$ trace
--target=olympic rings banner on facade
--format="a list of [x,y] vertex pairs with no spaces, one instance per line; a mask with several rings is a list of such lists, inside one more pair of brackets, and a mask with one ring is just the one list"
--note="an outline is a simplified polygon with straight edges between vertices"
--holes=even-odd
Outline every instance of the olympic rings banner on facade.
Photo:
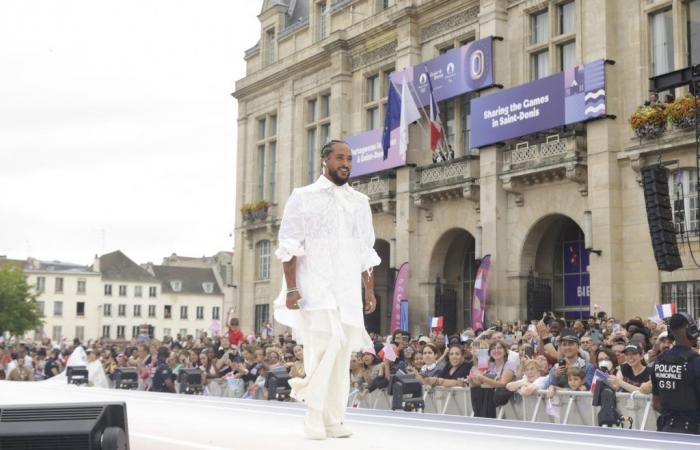
[[[493,37],[487,37],[446,52],[438,57],[393,73],[389,77],[401,93],[404,72],[409,86],[409,91],[420,107],[429,104],[428,72],[430,76],[436,101],[441,101],[489,87],[493,84]],[[398,147],[399,129],[392,131],[388,158],[384,161],[382,145],[382,127],[343,138],[351,146],[353,157],[353,169],[350,177],[356,177],[404,166],[406,162],[405,155],[401,155]]]
[[531,134],[545,130],[601,117],[606,115],[605,90],[605,60],[598,60],[591,63],[575,67],[541,79],[509,89],[474,99],[471,103],[471,142],[474,147],[481,147]]
[[450,50],[435,58],[400,71],[393,72],[390,76],[391,81],[395,84],[400,93],[404,74],[417,104],[422,107],[430,104],[430,96],[428,74],[432,83],[433,91],[436,101],[440,102],[463,94],[480,90],[493,85],[493,37],[488,37],[475,41],[455,49]]

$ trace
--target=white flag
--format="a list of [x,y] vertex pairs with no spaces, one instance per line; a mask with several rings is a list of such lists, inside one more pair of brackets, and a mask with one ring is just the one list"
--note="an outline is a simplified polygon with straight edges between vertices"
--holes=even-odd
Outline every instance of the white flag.
[[407,85],[406,76],[404,71],[402,80],[401,101],[399,149],[402,158],[406,155],[409,140],[408,129],[408,125],[416,121],[420,118],[420,112],[410,91]]

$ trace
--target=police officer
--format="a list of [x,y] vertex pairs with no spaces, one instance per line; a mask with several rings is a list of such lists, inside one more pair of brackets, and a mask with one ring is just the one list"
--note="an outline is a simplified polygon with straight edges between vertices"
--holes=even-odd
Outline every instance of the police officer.
[[661,413],[657,422],[657,431],[691,434],[700,434],[700,358],[696,350],[691,347],[696,345],[699,333],[697,325],[690,316],[684,313],[672,315],[668,322],[669,331],[675,341],[674,347],[659,356],[653,366],[651,376],[654,409]]
[[156,367],[153,376],[153,380],[151,388],[151,391],[160,392],[167,392],[174,393],[175,389],[173,381],[173,373],[167,363],[167,359],[169,355],[168,347],[162,346],[158,349]]

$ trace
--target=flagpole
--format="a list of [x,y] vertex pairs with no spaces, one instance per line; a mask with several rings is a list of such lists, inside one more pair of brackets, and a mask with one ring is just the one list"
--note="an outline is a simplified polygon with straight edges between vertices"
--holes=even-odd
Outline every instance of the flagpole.
[[[417,99],[420,99],[419,95],[415,87],[412,82],[407,82],[409,89],[412,89],[414,94]],[[427,112],[424,106],[421,105],[420,108],[423,113],[425,117],[421,117],[428,120],[429,123],[430,119],[430,115]],[[419,124],[426,135],[430,136],[428,130],[419,122]],[[437,151],[439,153],[443,160],[446,160],[445,156],[440,148],[438,148]],[[443,135],[444,138],[444,132]]]
[[[433,101],[435,101],[436,109],[438,109],[438,117],[439,115],[439,108],[436,108],[438,103],[434,96],[434,92],[432,88],[430,73],[426,65],[424,65],[425,73],[428,79],[429,84],[430,88],[430,96]],[[446,136],[444,125],[443,127],[442,138],[441,142],[449,146],[449,144],[446,140]],[[437,151],[442,158],[443,162],[448,160],[440,147],[438,147]],[[430,116],[426,113],[430,122],[431,120]]]

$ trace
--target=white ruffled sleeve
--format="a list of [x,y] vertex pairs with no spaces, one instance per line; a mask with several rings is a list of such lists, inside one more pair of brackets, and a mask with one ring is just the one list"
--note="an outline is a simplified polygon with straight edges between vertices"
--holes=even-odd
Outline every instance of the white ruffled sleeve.
[[278,236],[278,247],[275,253],[276,257],[283,262],[289,262],[294,256],[299,257],[305,255],[304,244],[304,226],[300,200],[297,192],[293,191],[286,203],[282,219]]
[[371,209],[368,201],[365,201],[362,207],[361,215],[359,213],[359,228],[362,247],[360,256],[361,272],[370,271],[372,268],[381,264],[381,260],[374,248],[375,242],[375,235],[373,226]]

